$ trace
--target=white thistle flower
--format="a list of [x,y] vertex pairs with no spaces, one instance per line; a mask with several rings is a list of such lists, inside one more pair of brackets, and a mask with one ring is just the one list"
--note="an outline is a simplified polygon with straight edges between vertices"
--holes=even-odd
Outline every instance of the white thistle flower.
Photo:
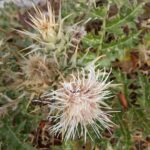
[[88,130],[90,126],[98,137],[102,136],[101,135],[100,131],[104,128],[109,130],[114,124],[110,119],[111,115],[110,116],[111,108],[103,101],[108,98],[109,98],[111,93],[108,89],[110,87],[111,83],[112,82],[107,82],[107,80],[109,76],[105,71],[100,73],[99,69],[96,73],[95,71],[95,67],[91,65],[88,71],[84,69],[75,76],[74,74],[71,74],[71,79],[69,82],[65,81],[61,83],[61,87],[55,91],[51,93],[46,95],[46,96],[50,96],[51,98],[55,100],[55,101],[54,105],[50,106],[53,110],[58,110],[58,113],[53,116],[50,115],[50,119],[55,120],[53,121],[57,123],[51,128],[50,127],[50,131],[55,134],[62,134],[63,139],[67,140],[69,139],[73,139],[78,136],[79,137],[83,136],[86,142],[86,138],[87,134],[92,138]]

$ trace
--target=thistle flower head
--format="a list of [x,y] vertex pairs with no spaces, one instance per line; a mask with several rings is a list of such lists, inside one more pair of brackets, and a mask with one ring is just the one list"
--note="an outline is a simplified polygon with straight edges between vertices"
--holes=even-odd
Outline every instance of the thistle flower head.
[[54,48],[56,43],[62,38],[63,33],[61,29],[62,29],[62,20],[59,18],[56,22],[55,14],[51,7],[50,3],[47,2],[47,7],[48,11],[46,12],[42,12],[39,7],[34,6],[35,13],[34,15],[30,14],[30,20],[29,24],[35,31],[34,33],[30,32],[25,30],[26,31],[18,31],[20,32],[39,42],[43,44],[47,44]]
[[66,140],[70,139],[74,139],[77,135],[79,137],[83,136],[86,142],[86,138],[87,134],[90,136],[88,129],[90,126],[99,138],[100,134],[101,135],[100,131],[104,128],[108,129],[108,131],[111,126],[112,128],[113,123],[110,119],[110,110],[111,108],[103,101],[106,99],[110,97],[110,92],[108,89],[111,84],[111,82],[107,82],[107,80],[109,76],[110,75],[105,72],[103,72],[98,71],[97,73],[92,65],[88,70],[88,71],[84,69],[76,75],[72,74],[71,76],[71,80],[69,82],[65,81],[61,83],[61,87],[52,93],[51,93],[47,95],[52,95],[52,99],[55,99],[56,101],[52,108],[56,107],[57,110],[58,108],[58,114],[49,117],[52,119],[57,123],[50,129],[53,133],[61,133],[64,139]]
[[25,74],[26,78],[31,84],[33,83],[34,85],[39,84],[41,84],[47,82],[51,79],[52,74],[52,70],[50,68],[48,60],[47,61],[46,56],[42,56],[41,54],[38,53],[31,55],[28,56],[30,57],[23,62],[23,66],[22,68]]

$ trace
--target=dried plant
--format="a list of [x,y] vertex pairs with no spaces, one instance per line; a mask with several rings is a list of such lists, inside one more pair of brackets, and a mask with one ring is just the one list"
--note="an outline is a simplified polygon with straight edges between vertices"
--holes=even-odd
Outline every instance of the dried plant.
[[54,74],[54,70],[56,69],[54,63],[53,63],[46,58],[46,56],[38,53],[33,54],[29,55],[28,59],[27,59],[22,63],[22,67],[23,71],[25,74],[26,78],[26,82],[31,85],[35,85],[48,84],[52,81]]
[[48,11],[46,12],[42,12],[39,7],[33,6],[35,11],[35,15],[29,14],[30,16],[30,22],[27,23],[36,31],[34,33],[29,31],[23,30],[25,31],[18,31],[26,35],[35,40],[39,43],[43,45],[43,44],[47,46],[50,49],[56,49],[59,44],[62,46],[61,43],[64,43],[64,34],[62,30],[63,21],[60,16],[59,16],[57,20],[56,21],[55,13],[52,9],[51,5],[47,1],[47,7]]
[[109,86],[110,88],[111,82],[107,82],[107,80],[109,76],[105,71],[100,73],[99,69],[96,73],[94,66],[90,66],[87,72],[84,68],[80,73],[78,70],[78,75],[71,74],[71,78],[72,77],[70,81],[65,81],[61,83],[61,87],[55,91],[45,96],[49,96],[56,101],[54,105],[50,106],[53,108],[56,107],[57,110],[58,108],[58,113],[53,116],[50,116],[51,119],[54,119],[55,125],[51,128],[51,132],[53,132],[56,134],[62,134],[63,138],[66,140],[71,139],[69,138],[73,139],[77,136],[79,137],[84,136],[84,140],[86,141],[86,136],[88,132],[89,137],[90,135],[88,127],[91,126],[94,131],[99,138],[101,134],[100,132],[103,128],[103,127],[109,130],[110,127],[112,127],[113,123],[110,119],[111,114],[110,116],[111,109],[104,101],[104,100],[109,98],[110,96],[110,91],[108,90]]

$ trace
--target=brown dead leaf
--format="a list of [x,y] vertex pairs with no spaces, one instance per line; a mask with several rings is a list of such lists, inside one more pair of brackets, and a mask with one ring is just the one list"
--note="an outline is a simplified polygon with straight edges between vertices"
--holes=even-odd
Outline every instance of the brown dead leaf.
[[119,92],[118,95],[118,97],[122,106],[123,106],[123,108],[125,111],[128,107],[128,103],[126,98],[124,94],[125,93]]
[[139,54],[137,51],[134,51],[127,53],[122,60],[117,60],[119,61],[114,62],[113,66],[115,67],[119,67],[123,72],[128,73],[134,72],[136,70],[140,63]]

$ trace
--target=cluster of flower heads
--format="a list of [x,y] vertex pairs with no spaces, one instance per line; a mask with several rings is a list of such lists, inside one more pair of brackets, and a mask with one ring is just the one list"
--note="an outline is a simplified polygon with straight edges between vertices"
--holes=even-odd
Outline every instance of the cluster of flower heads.
[[[96,70],[93,64],[88,67],[88,69],[82,68],[82,70],[78,70],[76,74],[72,73],[69,81],[65,80],[57,86],[57,90],[51,92],[47,94],[43,94],[43,97],[48,97],[52,102],[50,105],[51,112],[49,118],[55,123],[50,129],[51,132],[55,134],[61,134],[64,140],[73,139],[77,137],[83,137],[86,142],[87,135],[91,136],[89,129],[92,129],[99,138],[101,135],[101,130],[106,129],[110,129],[114,125],[111,119],[111,109],[104,100],[109,98],[111,93],[108,89],[112,83],[107,81],[110,73],[106,73],[105,69],[104,71]],[[38,7],[34,7],[35,15],[30,15],[31,20],[30,25],[35,31],[34,33],[27,31],[19,31],[22,33],[37,41],[38,42],[44,44],[49,45],[49,49],[55,49],[58,42],[64,39],[64,34],[62,26],[63,21],[60,17],[56,20],[55,14],[51,7],[48,2],[48,13],[43,13]],[[43,51],[42,53],[29,54],[29,58],[25,61],[22,68],[25,74],[27,80],[37,84],[42,83],[48,83],[51,78],[53,73],[50,68],[50,66],[55,67],[47,60],[51,58],[47,58]],[[78,34],[74,31],[78,28],[74,28],[72,34],[73,32],[72,38],[73,36],[72,44],[77,43],[78,45],[80,40],[75,40]],[[81,28],[79,38],[80,38],[86,34]],[[63,47],[63,45],[60,46]]]
[[[54,59],[49,57],[54,53],[56,52],[51,50],[55,50],[59,52],[59,50],[64,48],[64,44],[68,42],[70,43],[70,46],[74,45],[74,47],[78,44],[79,44],[80,40],[85,34],[84,29],[82,28],[80,29],[77,25],[75,26],[63,28],[63,25],[64,19],[61,19],[61,15],[60,14],[56,17],[54,12],[49,2],[47,2],[47,12],[43,11],[41,11],[39,7],[33,5],[33,7],[35,14],[30,14],[29,12],[30,21],[28,21],[28,23],[34,30],[34,32],[26,30],[23,31],[19,30],[18,32],[28,36],[29,38],[34,39],[37,43],[27,47],[31,49],[27,55],[29,55],[29,56],[23,63],[22,67],[26,77],[27,81],[26,83],[30,85],[38,85],[42,83],[51,83],[46,81],[51,81],[50,77],[54,76],[53,71],[55,70],[52,68],[56,67],[56,64],[54,64]],[[70,42],[65,40],[64,30],[68,30],[69,33],[65,36],[70,35]],[[52,61],[47,61],[47,59],[51,60]],[[44,51],[46,47],[47,51]],[[48,67],[48,66],[52,66],[53,67]],[[47,56],[48,53],[48,57]]]
[[88,70],[84,69],[84,68],[75,75],[76,74],[71,74],[71,79],[68,81],[63,81],[58,89],[50,93],[46,94],[45,95],[45,96],[55,100],[55,103],[52,105],[50,105],[51,109],[57,110],[57,111],[56,115],[54,112],[54,115],[50,114],[50,119],[54,121],[56,124],[50,129],[52,133],[56,134],[61,134],[64,140],[72,139],[83,136],[85,141],[86,141],[87,134],[92,138],[89,131],[89,128],[93,129],[93,130],[98,137],[102,136],[100,130],[107,129],[109,130],[114,124],[110,119],[111,117],[111,109],[104,100],[109,98],[111,93],[108,89],[111,85],[111,82],[107,82],[109,75],[110,74],[103,71],[98,70],[96,73],[95,68],[93,65],[88,68]]

